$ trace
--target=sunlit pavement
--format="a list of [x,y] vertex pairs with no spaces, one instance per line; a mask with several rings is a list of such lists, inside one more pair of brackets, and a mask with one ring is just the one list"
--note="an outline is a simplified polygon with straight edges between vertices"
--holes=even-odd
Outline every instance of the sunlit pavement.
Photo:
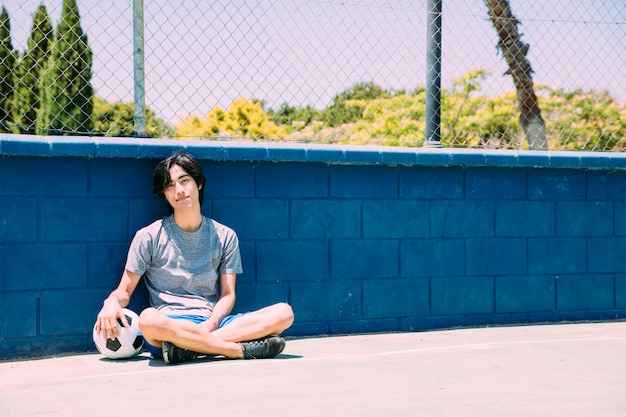
[[143,353],[133,360],[111,361],[98,354],[83,354],[43,359],[0,362],[0,416],[29,416],[48,415],[71,416],[441,416],[568,416],[626,416],[626,322],[467,329],[425,332],[289,339],[284,352],[275,359],[245,361],[241,360],[205,359],[178,365],[167,365]]

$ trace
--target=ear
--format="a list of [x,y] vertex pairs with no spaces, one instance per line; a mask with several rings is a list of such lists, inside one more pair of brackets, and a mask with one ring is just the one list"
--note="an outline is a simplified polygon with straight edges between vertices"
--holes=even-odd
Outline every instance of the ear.
[[203,185],[201,183],[198,187],[198,190],[202,189]]

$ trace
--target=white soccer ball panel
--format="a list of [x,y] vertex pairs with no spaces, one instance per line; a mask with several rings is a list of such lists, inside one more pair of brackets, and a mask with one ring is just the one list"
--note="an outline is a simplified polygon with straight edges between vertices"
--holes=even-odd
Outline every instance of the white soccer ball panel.
[[140,334],[138,323],[138,315],[131,310],[124,308],[123,312],[130,326],[129,328],[123,327],[118,319],[118,324],[119,336],[115,340],[105,339],[103,333],[97,334],[95,323],[93,330],[93,340],[99,352],[110,359],[119,359],[132,357],[139,353],[143,345],[143,338]]

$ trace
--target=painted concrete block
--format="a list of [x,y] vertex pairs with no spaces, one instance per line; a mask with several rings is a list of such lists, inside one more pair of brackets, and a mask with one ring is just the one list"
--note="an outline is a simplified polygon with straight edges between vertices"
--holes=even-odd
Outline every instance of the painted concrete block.
[[464,240],[458,239],[418,239],[414,240],[405,240],[401,242],[401,275],[404,277],[423,277],[446,276],[462,276],[465,271],[465,244]]
[[4,248],[0,257],[4,258],[4,267],[0,273],[1,280],[0,288],[6,290],[35,290],[54,288],[61,288],[84,287],[87,282],[87,251],[85,245],[79,244],[22,244],[18,245],[10,245]]
[[312,281],[292,282],[291,287],[291,303],[298,321],[306,322],[328,320],[333,322],[344,320],[358,321],[363,318],[362,311],[363,296],[361,280],[346,280],[344,281]]
[[528,240],[528,263],[529,273],[534,274],[553,274],[582,273],[587,271],[587,246],[585,238],[532,238]]
[[553,236],[555,233],[555,204],[552,202],[534,201],[497,201],[495,204],[495,232],[496,236],[516,237],[527,236]]
[[615,293],[616,304],[616,308],[626,309],[626,273],[620,273],[615,276],[615,287],[616,295]]
[[1,160],[0,167],[0,178],[3,178],[3,183],[0,189],[0,195],[11,195],[23,197],[28,196],[86,196],[88,187],[88,164],[85,159],[73,158],[6,158]]
[[398,193],[397,174],[397,170],[392,167],[366,166],[331,166],[330,171],[330,185],[331,197],[342,198],[385,198],[396,197]]
[[150,160],[139,160],[129,163],[116,159],[96,159],[90,163],[90,179],[89,184],[90,194],[96,196],[130,196],[134,197],[143,196],[149,196],[153,195],[153,172],[158,162]]
[[555,311],[556,288],[554,276],[544,275],[542,276],[508,276],[496,277],[495,286],[495,304],[497,313],[525,313],[531,311]]
[[411,167],[399,169],[399,194],[401,198],[432,199],[458,199],[463,197],[464,189],[463,181],[464,171],[461,167]]
[[626,203],[619,202],[615,202],[614,205],[615,220],[614,227],[614,232],[616,236],[626,236]]
[[251,284],[247,283],[241,284],[238,281],[237,288],[237,298],[233,313],[243,313],[253,311],[276,303],[289,301],[289,285],[285,283],[271,283]]
[[239,243],[240,254],[242,262],[243,273],[237,276],[237,284],[242,283],[255,283],[257,280],[257,260],[256,245],[253,240],[241,240],[240,238]]
[[126,243],[104,243],[94,242],[87,244],[87,255],[88,265],[87,269],[88,287],[93,288],[104,288],[112,291],[118,285],[125,266],[130,242]]
[[626,246],[626,238],[587,238],[587,248],[588,266],[589,272],[602,273],[621,273],[626,272]]
[[468,239],[466,243],[466,271],[467,275],[519,275],[527,273],[527,247],[525,239],[513,238],[498,238],[494,239]]
[[444,278],[431,278],[431,315],[482,314],[493,313],[495,309],[494,302],[494,279],[489,277],[448,277]]
[[589,201],[583,202],[558,202],[556,208],[556,231],[559,236],[613,236],[613,205],[611,202]]
[[313,239],[324,238],[356,238],[361,236],[361,203],[358,201],[346,200],[294,200],[291,204],[291,233],[294,238],[309,238]]
[[331,277],[334,279],[358,279],[392,277],[397,276],[399,272],[399,246],[398,242],[394,240],[374,239],[368,240],[335,240],[331,242],[331,248],[330,252],[331,262]]
[[558,310],[579,310],[602,309],[611,309],[615,307],[614,302],[615,293],[614,290],[614,279],[612,275],[578,275],[574,276],[559,276],[557,280],[557,306]]
[[41,292],[41,334],[49,336],[74,335],[82,333],[88,333],[92,331],[96,318],[97,314],[101,309],[104,299],[110,294],[110,290],[100,289],[92,290],[60,290]]
[[225,162],[221,163],[207,162],[202,163],[205,176],[207,180],[205,185],[204,196],[205,202],[214,198],[231,197],[246,197],[250,198],[254,196],[255,188],[254,164],[247,162]]
[[479,167],[477,168],[467,168],[465,172],[465,197],[469,199],[505,199],[523,199],[526,195],[526,170],[519,168],[509,168]]
[[493,202],[486,201],[468,200],[457,201],[453,200],[443,200],[429,203],[430,228],[430,236],[435,237],[490,237],[494,236],[494,206]]
[[300,322],[321,321],[328,321],[331,316],[329,306],[329,295],[330,281],[304,281],[302,282],[293,282],[291,285],[291,305]]
[[123,241],[127,239],[127,227],[128,205],[127,201],[120,199],[101,199],[52,198],[41,201],[41,240],[46,241]]
[[[7,338],[13,338],[37,336],[37,297],[36,293],[26,292],[0,292],[0,340]],[[2,352],[0,349],[0,357],[6,357],[9,352]]]
[[291,281],[311,280],[315,281],[327,279],[328,273],[327,249],[323,241],[311,240],[294,241],[290,240],[269,240],[257,242],[257,256],[258,280],[268,282]]
[[388,318],[386,319],[364,319],[356,321],[334,321],[330,322],[330,334],[360,334],[388,332],[396,332],[400,330],[400,320],[397,318]]
[[[125,240],[130,242],[135,235],[137,231],[170,214],[169,213],[166,201],[156,196],[146,197],[140,198],[130,198],[127,200],[128,204],[128,232]],[[211,201],[206,201],[206,196],[202,208],[203,213],[211,218]]]
[[400,201],[396,200],[377,200],[365,201],[363,204],[363,238],[408,238],[427,237],[429,232],[428,211],[428,203],[420,201]]
[[37,216],[38,210],[38,204],[36,198],[8,197],[0,197],[0,242],[33,242],[37,240],[37,230],[38,220]]
[[607,170],[593,171],[589,170],[587,175],[588,179],[588,198],[594,200],[626,200],[626,171],[620,170]]
[[326,197],[329,193],[328,176],[329,178],[329,169],[327,165],[317,164],[287,163],[288,164],[262,163],[256,166],[256,193],[259,198],[290,197],[294,198],[311,197]]
[[382,318],[416,316],[421,316],[429,314],[429,283],[427,279],[377,279],[363,281],[363,314],[365,318]]
[[287,238],[288,234],[288,205],[286,200],[235,200],[231,199],[225,200],[213,200],[214,219],[234,229],[240,239],[264,239]]
[[549,200],[580,200],[586,198],[586,174],[584,170],[562,169],[528,169],[528,198],[532,200],[544,199]]
[[344,281],[341,280],[337,281],[330,281],[329,286],[328,301],[329,317],[331,321],[339,321],[344,320],[357,321],[363,319],[363,306],[364,300],[362,283],[358,280],[348,280]]

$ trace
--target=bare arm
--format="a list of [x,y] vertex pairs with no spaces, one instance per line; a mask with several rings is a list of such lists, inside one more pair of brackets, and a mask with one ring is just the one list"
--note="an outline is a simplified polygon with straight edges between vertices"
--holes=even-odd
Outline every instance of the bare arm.
[[220,282],[221,294],[219,299],[215,305],[211,317],[202,325],[209,331],[213,331],[217,329],[222,318],[230,313],[234,306],[236,298],[235,290],[236,278],[236,273],[220,274]]
[[129,326],[124,315],[121,310],[129,304],[131,296],[140,280],[141,276],[125,269],[118,286],[109,296],[104,302],[103,306],[98,315],[96,325],[96,330],[99,334],[102,330],[106,337],[113,340],[118,336],[117,320],[119,318],[123,325],[127,327]]

